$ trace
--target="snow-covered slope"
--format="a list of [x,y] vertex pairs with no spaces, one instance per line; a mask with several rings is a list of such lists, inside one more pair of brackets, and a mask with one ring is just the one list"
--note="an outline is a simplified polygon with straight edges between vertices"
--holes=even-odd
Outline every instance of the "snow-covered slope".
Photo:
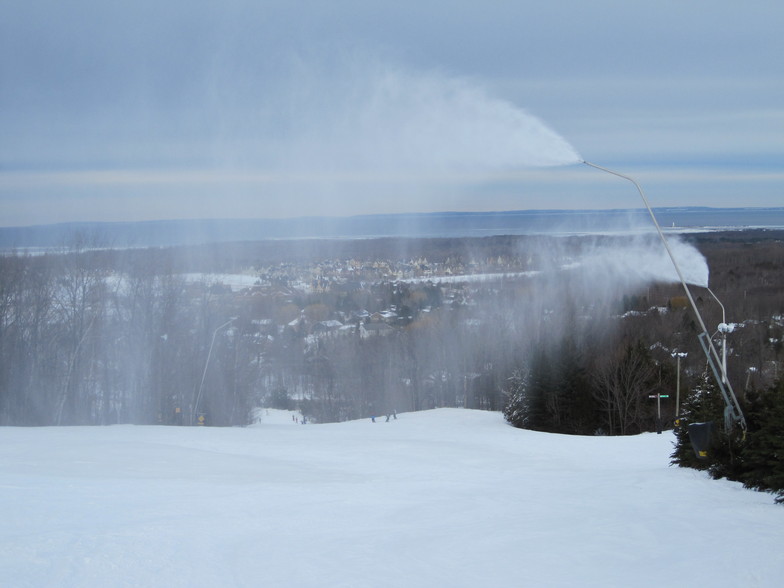
[[226,429],[122,426],[83,428],[0,428],[0,584],[11,586],[271,586],[316,587],[661,586],[779,586],[784,576],[784,509],[768,495],[748,491],[734,483],[710,480],[703,473],[668,466],[673,437],[669,434],[618,438],[568,437],[517,430],[506,425],[498,413],[443,409],[402,415],[386,424],[382,419],[325,425],[297,425],[288,413],[264,412],[254,427]]

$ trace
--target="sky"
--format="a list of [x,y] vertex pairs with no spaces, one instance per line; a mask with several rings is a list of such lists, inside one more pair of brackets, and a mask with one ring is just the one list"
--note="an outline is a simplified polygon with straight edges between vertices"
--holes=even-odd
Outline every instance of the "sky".
[[288,412],[262,411],[259,424],[249,427],[0,427],[0,504],[4,505],[0,537],[0,566],[5,584],[13,586],[143,586],[147,587],[278,586],[329,588],[350,586],[405,587],[549,586],[560,587],[780,586],[784,563],[780,545],[784,531],[784,510],[771,495],[744,489],[740,483],[710,479],[706,472],[669,466],[674,440],[672,432],[621,437],[557,435],[516,429],[506,424],[499,412],[443,409],[398,415],[398,420],[296,425]]
[[70,222],[198,218],[275,218],[412,212],[632,208],[642,205],[632,184],[581,164],[582,159],[631,175],[641,182],[653,206],[784,206],[784,6],[778,0],[661,2],[635,3],[610,0],[534,2],[480,1],[374,3],[358,0],[310,1],[170,0],[166,2],[94,0],[2,0],[0,16],[0,227]]

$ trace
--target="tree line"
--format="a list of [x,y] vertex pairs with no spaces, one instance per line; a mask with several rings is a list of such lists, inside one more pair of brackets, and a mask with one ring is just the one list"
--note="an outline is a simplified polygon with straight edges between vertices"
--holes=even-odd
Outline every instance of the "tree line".
[[[684,403],[683,415],[675,429],[676,445],[671,458],[673,464],[707,471],[713,478],[725,478],[743,483],[748,488],[775,493],[779,503],[784,503],[784,409],[784,379],[780,379],[767,387],[747,389],[739,399],[748,428],[743,430],[737,426],[727,427],[724,422],[724,404],[715,382],[705,376],[691,390]],[[693,445],[689,429],[689,424],[698,424],[704,434],[704,441],[698,450]]]
[[[488,398],[479,398],[477,380],[491,372],[497,345],[488,345],[482,354],[470,355],[471,345],[463,344],[461,307],[467,307],[459,295],[446,305],[439,287],[431,284],[370,283],[361,288],[315,293],[280,283],[264,292],[255,287],[234,292],[211,274],[190,277],[183,270],[204,266],[204,258],[190,259],[177,249],[117,250],[96,248],[89,240],[78,240],[61,251],[39,255],[13,253],[0,257],[0,425],[176,424],[243,425],[252,421],[254,408],[263,405],[298,409],[310,419],[326,422],[369,416],[391,410],[401,411],[442,406],[472,405],[488,408],[500,408],[500,390],[487,384]],[[399,315],[385,336],[364,337],[359,324],[368,319],[353,311],[376,312],[394,307]],[[317,333],[319,323],[339,316],[346,326],[340,333]]]
[[[627,319],[605,339],[593,337],[590,343],[569,338],[539,347],[524,369],[518,370],[508,379],[505,418],[515,426],[543,431],[573,434],[628,434],[673,428],[677,439],[671,463],[708,471],[712,477],[740,481],[747,487],[778,494],[777,502],[784,502],[784,379],[780,370],[784,325],[784,244],[777,234],[706,234],[697,239],[710,264],[712,293],[695,287],[697,304],[708,325],[716,326],[726,317],[713,296],[717,291],[733,322],[726,340],[728,374],[744,414],[748,429],[725,423],[725,401],[698,345],[696,324],[677,289],[659,284],[623,297]],[[718,328],[714,342],[721,351],[722,342]],[[698,447],[692,435],[705,436]],[[652,306],[666,299],[667,307]],[[679,398],[678,414],[672,400]],[[681,355],[683,364],[670,358]]]
[[[254,406],[264,405],[298,409],[314,420],[327,422],[443,406],[506,410],[512,423],[537,429],[582,434],[628,434],[657,428],[660,404],[662,426],[673,426],[676,372],[673,352],[687,353],[680,368],[684,396],[705,369],[693,320],[676,285],[651,284],[640,288],[590,287],[587,277],[572,270],[504,276],[488,281],[411,282],[369,281],[352,288],[317,291],[298,290],[283,282],[269,288],[232,291],[209,273],[193,278],[187,271],[232,272],[264,261],[264,249],[248,244],[187,249],[110,250],[77,240],[65,250],[44,255],[10,254],[0,258],[0,423],[8,425],[106,424],[110,423],[244,425],[252,420]],[[755,243],[714,238],[699,245],[711,263],[712,286],[742,323],[730,337],[729,370],[735,389],[765,388],[776,379],[781,349],[781,299],[759,295],[781,284],[781,247],[775,239]],[[487,257],[508,259],[510,266],[524,271],[562,262],[530,240],[506,237],[475,241],[433,240],[402,244],[385,240],[298,249],[294,258],[312,261],[339,252],[361,258],[432,255],[441,260],[456,259],[465,264]],[[367,315],[394,308],[397,314],[383,335],[371,335]],[[707,323],[718,324],[721,314],[707,292],[696,293]],[[319,323],[338,318],[344,328],[337,332],[319,332]],[[580,248],[578,238],[559,249],[565,260]],[[273,261],[285,260],[285,246],[275,243]],[[670,395],[659,403],[650,396]]]

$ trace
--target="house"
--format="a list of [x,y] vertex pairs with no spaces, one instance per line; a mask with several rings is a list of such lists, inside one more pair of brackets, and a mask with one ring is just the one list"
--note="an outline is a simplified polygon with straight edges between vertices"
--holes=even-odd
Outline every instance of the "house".
[[314,335],[328,335],[333,334],[337,332],[343,327],[343,323],[339,321],[335,320],[324,320],[326,321],[321,321],[314,324],[310,332]]
[[382,322],[371,322],[367,323],[360,324],[360,338],[365,339],[377,336],[386,336],[395,332],[395,329],[391,327],[387,324]]
[[349,315],[349,320],[354,321],[366,321],[370,319],[370,313],[364,309],[359,310],[352,310]]
[[373,313],[369,318],[371,323],[387,322],[387,323],[395,321],[398,317],[397,313],[393,310],[389,309],[384,311],[378,312]]

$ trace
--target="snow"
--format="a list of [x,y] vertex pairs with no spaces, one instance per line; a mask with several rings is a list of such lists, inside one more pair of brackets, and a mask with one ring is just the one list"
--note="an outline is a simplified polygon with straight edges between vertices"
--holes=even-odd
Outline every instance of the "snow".
[[230,273],[187,273],[181,275],[185,280],[191,282],[202,282],[208,284],[222,284],[229,287],[232,291],[236,291],[246,289],[258,284],[259,280],[258,275]]
[[201,428],[138,426],[40,428],[0,428],[0,584],[11,586],[291,586],[295,587],[660,586],[666,585],[779,586],[784,573],[784,509],[769,495],[746,490],[736,483],[711,480],[702,472],[668,466],[674,436],[649,434],[632,437],[571,437],[524,431],[507,426],[499,413],[452,409],[400,414],[397,419],[317,425],[295,425],[289,412],[263,411],[259,423],[247,428]]
[[435,275],[413,278],[405,278],[398,280],[403,283],[416,284],[426,283],[443,284],[477,283],[498,281],[508,279],[513,279],[521,277],[533,277],[541,274],[541,271],[525,271],[523,272],[483,273],[479,274]]

